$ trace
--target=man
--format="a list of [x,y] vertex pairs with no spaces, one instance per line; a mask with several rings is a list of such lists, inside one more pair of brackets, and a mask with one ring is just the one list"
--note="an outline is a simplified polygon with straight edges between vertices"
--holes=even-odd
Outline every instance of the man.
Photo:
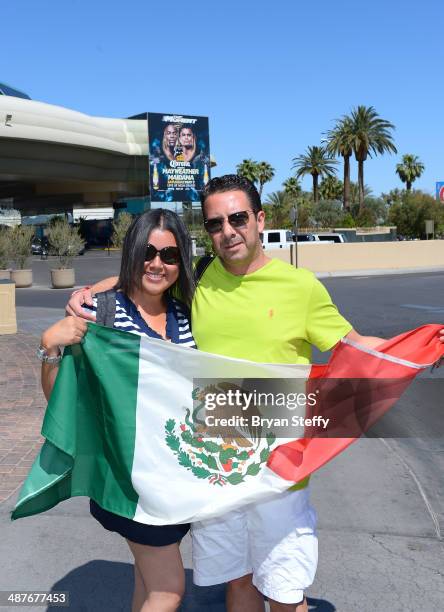
[[[312,273],[266,257],[258,235],[264,230],[265,217],[257,190],[250,181],[234,174],[212,179],[202,192],[202,208],[206,228],[218,257],[207,267],[197,287],[192,306],[192,326],[197,345],[201,350],[259,362],[278,363],[310,363],[312,343],[323,351],[331,349],[345,336],[372,349],[382,342],[381,338],[360,336],[338,312],[325,289]],[[268,597],[272,612],[307,612],[307,605],[304,592],[313,581],[317,564],[316,515],[309,502],[308,478],[276,499],[251,505],[218,518],[193,525],[193,561],[195,582],[202,586],[227,582],[227,609],[231,612],[262,612],[264,608],[263,595]],[[88,301],[91,295],[82,293],[72,298],[67,310],[69,314],[81,314],[82,294]],[[111,287],[115,279],[108,279],[93,288],[101,290]]]
[[165,127],[163,135],[162,144],[162,149],[163,153],[168,160],[174,160],[175,156],[175,149],[177,145],[178,135],[178,126],[172,123],[168,123]]
[[191,162],[195,156],[197,152],[196,138],[192,128],[188,126],[184,126],[180,128],[179,135],[179,142],[181,149],[182,161]]

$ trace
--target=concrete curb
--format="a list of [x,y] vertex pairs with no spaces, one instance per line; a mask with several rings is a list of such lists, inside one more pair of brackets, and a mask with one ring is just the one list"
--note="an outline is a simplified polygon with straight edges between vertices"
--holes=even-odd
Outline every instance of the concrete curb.
[[[354,277],[355,276],[374,276],[397,275],[411,274],[432,273],[440,273],[444,272],[444,266],[437,266],[435,267],[427,267],[396,269],[370,269],[348,270],[325,272],[314,272],[315,276],[320,279],[327,278]],[[82,288],[84,285],[75,285],[74,287],[65,289],[55,289],[49,285],[34,284],[30,287],[20,289],[21,291],[38,290],[50,290],[55,292],[72,291]]]
[[396,268],[390,269],[382,269],[347,270],[331,272],[315,272],[315,276],[320,279],[324,278],[343,277],[366,276],[374,276],[397,275],[411,274],[434,273],[444,272],[444,267],[440,266],[428,267],[397,269]]

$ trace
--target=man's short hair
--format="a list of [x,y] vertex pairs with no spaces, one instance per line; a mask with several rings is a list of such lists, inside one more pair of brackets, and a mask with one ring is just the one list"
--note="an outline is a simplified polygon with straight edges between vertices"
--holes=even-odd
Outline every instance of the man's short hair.
[[211,179],[204,188],[201,193],[201,203],[203,215],[205,216],[204,206],[207,198],[216,193],[238,190],[245,193],[255,214],[262,210],[262,207],[259,193],[254,184],[250,180],[236,174],[229,174]]

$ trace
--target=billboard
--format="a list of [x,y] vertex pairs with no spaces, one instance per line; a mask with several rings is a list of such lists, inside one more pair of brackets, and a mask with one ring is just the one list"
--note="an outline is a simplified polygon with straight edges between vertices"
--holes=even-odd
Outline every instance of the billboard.
[[210,178],[209,126],[207,117],[153,113],[148,113],[149,172],[150,180],[150,194],[152,202],[170,202],[199,201],[201,191]]
[[441,202],[444,202],[444,181],[440,182],[436,182],[436,199]]

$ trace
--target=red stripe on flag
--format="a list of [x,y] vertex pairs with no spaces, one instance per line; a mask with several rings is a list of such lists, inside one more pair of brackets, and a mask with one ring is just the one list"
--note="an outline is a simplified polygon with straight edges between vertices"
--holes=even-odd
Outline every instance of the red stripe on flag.
[[[340,437],[326,438],[314,437],[295,440],[277,447],[271,454],[266,465],[282,478],[292,482],[299,482],[318,469],[345,449],[370,427],[397,402],[414,377],[425,367],[438,362],[444,355],[444,343],[440,342],[438,335],[443,325],[426,325],[388,340],[379,346],[377,351],[370,351],[342,342],[335,349],[327,365],[312,366],[308,386],[320,385],[320,397],[325,396],[324,405],[321,400],[316,408],[316,414],[340,414],[346,423],[346,432],[357,431],[353,437]],[[350,379],[350,384],[358,395],[342,392],[334,394],[334,379],[343,379],[337,383],[344,384],[344,379]],[[356,401],[365,409],[357,414]],[[412,365],[395,361],[400,359]],[[358,416],[355,424],[352,418]]]

